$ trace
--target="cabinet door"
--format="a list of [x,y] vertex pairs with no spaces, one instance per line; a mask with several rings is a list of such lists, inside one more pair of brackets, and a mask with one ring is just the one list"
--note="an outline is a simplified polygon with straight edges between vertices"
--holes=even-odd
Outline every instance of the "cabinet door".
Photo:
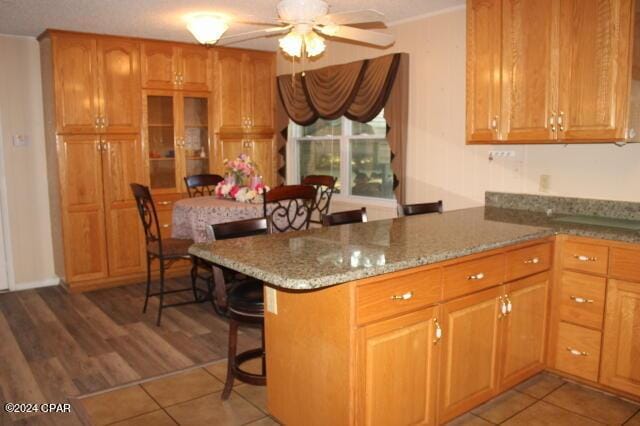
[[180,49],[180,88],[186,90],[211,91],[211,70],[209,52],[207,48],[199,46],[182,46]]
[[57,133],[94,133],[98,128],[99,104],[96,39],[90,37],[78,35],[62,35],[56,34],[52,36],[54,53],[54,65]]
[[617,280],[609,280],[608,286],[601,369],[600,382],[606,385],[640,396],[640,284]]
[[64,237],[65,261],[65,278],[67,282],[104,278],[108,271],[103,199],[102,164],[99,136],[64,136],[60,142],[59,149],[59,160],[60,178],[62,191],[61,195],[63,208],[62,216]]
[[178,56],[177,50],[171,43],[151,42],[143,42],[141,51],[142,75],[142,84],[144,88],[167,89],[172,89],[177,86]]
[[439,420],[445,422],[465,412],[496,394],[498,373],[497,368],[500,324],[502,316],[500,312],[500,299],[503,290],[501,286],[447,302],[443,307],[443,349],[440,373]]
[[506,286],[506,301],[510,304],[511,312],[503,319],[502,348],[501,376],[500,385],[501,389],[509,388],[544,369],[544,357],[547,320],[548,290],[549,274],[546,272],[511,283]]
[[130,183],[143,181],[142,170],[142,150],[139,137],[135,135],[116,136],[103,136],[103,165],[105,209],[109,266],[110,276],[126,275],[144,271],[146,267],[144,243],[144,235],[135,203],[130,187]]
[[151,189],[155,192],[175,192],[178,184],[176,179],[178,167],[176,158],[177,154],[177,143],[180,136],[178,128],[179,113],[177,110],[180,104],[177,93],[173,91],[145,91],[143,108],[145,129],[145,147],[148,157],[149,181]]
[[101,115],[104,120],[104,131],[108,133],[138,133],[140,126],[140,84],[139,47],[137,42],[121,39],[101,38],[98,42],[98,66],[99,70]]
[[438,360],[440,346],[436,334],[437,308],[433,307],[396,318],[372,324],[358,330],[356,413],[356,423],[364,425],[382,425],[435,424]]
[[253,162],[257,165],[259,173],[263,176],[264,181],[268,186],[273,186],[274,182],[275,168],[274,164],[275,164],[274,156],[275,150],[273,138],[260,138],[250,140],[251,147],[250,154]]
[[608,141],[624,138],[628,102],[630,31],[631,23],[631,0],[560,0],[560,66],[559,111],[558,139],[565,141]]
[[232,160],[239,156],[240,154],[244,153],[248,155],[253,156],[251,145],[251,141],[241,138],[228,137],[223,137],[218,140],[217,151],[217,155],[215,156],[214,167],[214,172],[224,176],[224,165],[223,163],[225,159]]
[[477,142],[496,141],[500,139],[499,129],[500,121],[501,48],[502,6],[502,0],[469,0],[467,8],[467,90],[466,107],[467,143]]
[[275,79],[275,59],[273,53],[266,53],[252,52],[246,55],[243,90],[244,105],[243,106],[244,114],[249,120],[248,124],[251,132],[255,133],[266,132],[273,132],[274,122],[274,101]]
[[182,157],[181,161],[184,168],[181,172],[180,182],[182,186],[182,192],[186,192],[186,187],[184,187],[184,176],[210,173],[209,121],[209,97],[207,93],[196,94],[192,92],[188,94],[186,92],[182,98],[182,122],[184,142],[181,151]]
[[246,125],[246,118],[243,114],[242,100],[243,92],[243,56],[242,52],[224,50],[217,53],[216,70],[216,90],[217,106],[216,110],[217,118],[217,126],[220,133],[235,133],[244,132]]
[[558,2],[546,0],[503,0],[502,113],[503,139],[507,141],[542,141],[555,139],[555,127],[557,88],[557,54],[557,30]]

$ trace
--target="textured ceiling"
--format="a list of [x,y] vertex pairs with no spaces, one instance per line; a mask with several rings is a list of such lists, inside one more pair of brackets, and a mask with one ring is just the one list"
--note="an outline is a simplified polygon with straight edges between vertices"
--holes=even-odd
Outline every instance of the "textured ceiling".
[[[195,41],[185,26],[185,16],[191,13],[207,11],[227,14],[231,19],[232,23],[226,35],[263,28],[264,27],[234,24],[233,19],[257,21],[271,20],[276,17],[277,0],[72,0],[0,0],[0,34],[36,36],[47,28],[51,28],[189,42]],[[464,4],[466,0],[328,0],[332,12],[370,8],[375,9],[385,14],[387,23],[393,22]],[[234,46],[270,50],[275,50],[277,43],[275,37],[257,39],[235,44]]]

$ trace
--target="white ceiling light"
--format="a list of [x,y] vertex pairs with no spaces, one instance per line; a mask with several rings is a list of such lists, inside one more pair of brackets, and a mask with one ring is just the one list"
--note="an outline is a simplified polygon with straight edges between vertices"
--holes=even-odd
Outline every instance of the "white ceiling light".
[[187,26],[188,29],[199,42],[206,45],[212,45],[216,43],[229,26],[225,19],[216,14],[198,14],[190,17]]
[[299,57],[301,56],[303,41],[302,37],[298,34],[292,31],[284,37],[279,39],[279,45],[281,49],[291,57]]

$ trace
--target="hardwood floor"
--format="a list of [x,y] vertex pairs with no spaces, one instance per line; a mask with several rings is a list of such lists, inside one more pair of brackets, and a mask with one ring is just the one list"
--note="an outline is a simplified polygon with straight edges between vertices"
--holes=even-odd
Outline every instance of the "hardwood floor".
[[[0,401],[65,403],[69,398],[172,372],[200,364],[226,358],[227,336],[228,328],[227,321],[214,313],[211,304],[206,303],[167,309],[163,312],[162,327],[156,327],[157,300],[152,299],[146,314],[142,314],[145,286],[141,284],[80,294],[69,294],[61,287],[55,287],[0,294]],[[27,424],[79,424],[75,416],[7,415],[3,410],[0,414],[0,425]],[[241,350],[260,345],[259,330],[244,328],[240,337]],[[168,281],[169,288],[188,286],[188,278]],[[186,300],[192,293],[184,292],[170,297]]]

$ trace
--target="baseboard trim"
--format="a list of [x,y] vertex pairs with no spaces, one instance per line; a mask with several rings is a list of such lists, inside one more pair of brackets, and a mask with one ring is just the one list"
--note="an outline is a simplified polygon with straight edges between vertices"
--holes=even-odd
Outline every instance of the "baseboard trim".
[[39,288],[59,285],[61,281],[59,277],[53,277],[42,280],[27,282],[20,283],[16,282],[13,291],[19,291]]

